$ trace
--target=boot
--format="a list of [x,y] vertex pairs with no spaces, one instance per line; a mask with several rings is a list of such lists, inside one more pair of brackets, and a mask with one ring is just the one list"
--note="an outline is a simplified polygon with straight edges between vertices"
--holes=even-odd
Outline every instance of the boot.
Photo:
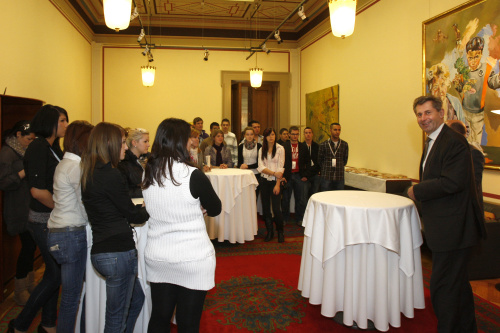
[[27,288],[29,293],[31,294],[34,290],[36,286],[35,281],[35,275],[34,271],[32,271],[28,273],[27,278]]
[[279,243],[283,243],[284,241],[284,232],[282,231],[278,231],[278,241]]
[[266,242],[267,242],[271,241],[274,236],[273,224],[272,220],[267,220],[265,221],[267,232],[267,234],[264,240]]
[[30,295],[27,289],[27,278],[19,279],[16,278],[15,280],[14,301],[19,305],[24,306],[28,300],[30,296]]

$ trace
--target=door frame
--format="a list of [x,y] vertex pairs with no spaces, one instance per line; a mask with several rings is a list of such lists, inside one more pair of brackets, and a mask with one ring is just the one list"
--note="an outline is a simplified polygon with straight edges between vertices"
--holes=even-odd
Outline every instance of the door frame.
[[[262,82],[279,82],[279,87],[277,90],[277,100],[275,114],[275,122],[277,122],[276,130],[282,127],[288,127],[290,124],[290,99],[291,77],[289,72],[264,72],[263,78],[266,79]],[[231,118],[231,85],[232,81],[249,81],[249,71],[221,71],[222,103],[222,118],[230,119],[232,123],[233,121]]]

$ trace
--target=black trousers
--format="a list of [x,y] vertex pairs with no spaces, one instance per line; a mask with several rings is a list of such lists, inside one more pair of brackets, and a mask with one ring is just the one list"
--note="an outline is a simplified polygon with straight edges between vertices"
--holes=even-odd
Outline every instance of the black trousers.
[[431,301],[438,320],[438,333],[455,332],[477,332],[473,293],[468,279],[467,266],[467,262],[470,254],[471,248],[442,252],[432,252],[432,272],[430,284]]
[[179,333],[195,333],[199,332],[199,328],[205,297],[208,291],[194,290],[168,283],[150,283],[151,288],[152,308],[151,316],[148,327],[148,333],[170,332],[170,321],[176,309],[176,320]]
[[25,231],[21,233],[20,232],[19,236],[22,246],[17,260],[16,271],[16,278],[21,279],[26,278],[29,272],[33,271],[34,255],[36,248],[36,244],[34,240],[29,231]]
[[266,222],[266,225],[272,223],[271,204],[274,215],[274,219],[278,233],[283,231],[283,216],[281,210],[281,192],[277,195],[273,194],[273,189],[276,184],[276,181],[269,181],[265,178],[261,177],[260,185],[261,189],[261,196],[262,202],[263,216]]

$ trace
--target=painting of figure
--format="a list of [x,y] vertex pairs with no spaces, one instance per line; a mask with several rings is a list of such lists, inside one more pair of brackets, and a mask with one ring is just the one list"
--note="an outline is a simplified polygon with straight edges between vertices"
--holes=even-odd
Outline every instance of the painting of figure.
[[458,119],[466,124],[468,132],[468,141],[477,148],[485,152],[486,167],[500,170],[500,68],[499,64],[500,54],[500,1],[490,0],[474,0],[431,19],[423,23],[424,39],[424,89],[426,94],[432,94],[442,99],[446,120]]
[[312,127],[316,142],[321,143],[330,137],[330,124],[334,122],[339,122],[339,85],[329,87],[318,91],[306,94],[306,127]]

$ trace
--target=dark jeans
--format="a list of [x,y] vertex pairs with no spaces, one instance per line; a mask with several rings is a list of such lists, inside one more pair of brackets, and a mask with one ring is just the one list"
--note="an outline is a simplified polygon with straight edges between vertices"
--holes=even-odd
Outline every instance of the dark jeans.
[[61,332],[72,332],[75,330],[76,318],[84,279],[87,257],[87,238],[85,229],[76,231],[64,232],[50,232],[49,228],[48,241],[49,249],[52,255],[61,266],[61,273],[62,289],[59,315],[57,325],[57,330]]
[[334,180],[329,180],[322,178],[321,178],[319,191],[321,192],[325,191],[342,190],[344,189],[344,179],[336,181]]
[[470,247],[465,249],[455,250],[444,252],[432,252],[432,271],[430,285],[431,300],[438,322],[438,333],[455,332],[477,332],[473,293],[468,279],[467,264],[470,253]]
[[281,211],[281,193],[277,195],[273,194],[273,189],[276,184],[276,181],[267,181],[267,178],[262,177],[260,182],[261,190],[262,207],[263,211],[263,216],[266,222],[272,221],[271,206],[272,205],[274,216],[274,220],[276,224],[276,230],[282,232],[283,230],[283,217]]
[[283,217],[285,221],[290,221],[290,203],[292,192],[293,190],[295,201],[295,217],[297,222],[302,221],[307,202],[307,181],[302,181],[299,172],[295,173],[291,173],[291,176],[287,183],[287,186],[283,190],[283,195],[281,205],[282,209]]
[[33,271],[34,254],[36,249],[36,244],[32,236],[29,231],[25,231],[21,233],[20,232],[19,236],[22,246],[17,260],[16,269],[16,279],[21,279],[26,278],[29,272]]
[[319,192],[320,185],[321,179],[320,175],[315,175],[313,176],[308,178],[307,185],[306,184],[307,192],[307,198],[306,205],[307,207],[307,202],[312,195]]
[[101,253],[91,255],[91,260],[93,267],[106,279],[106,312],[104,333],[112,333],[133,332],[136,321],[144,302],[144,293],[137,278],[138,268],[137,249],[123,252]]
[[48,248],[47,239],[48,231],[47,224],[41,223],[36,223],[28,222],[28,228],[32,234],[34,240],[39,248],[45,264],[45,271],[42,279],[33,292],[24,308],[15,321],[15,328],[20,331],[27,331],[33,320],[41,308],[42,310],[41,325],[45,327],[55,327],[57,318],[57,304],[59,292],[59,287],[61,283],[61,273],[59,264],[55,260],[50,253]]
[[152,312],[148,327],[148,333],[165,332],[170,332],[170,322],[175,308],[176,310],[176,320],[179,332],[195,333],[199,332],[199,328],[205,297],[208,291],[200,290],[194,290],[168,283],[151,283]]

